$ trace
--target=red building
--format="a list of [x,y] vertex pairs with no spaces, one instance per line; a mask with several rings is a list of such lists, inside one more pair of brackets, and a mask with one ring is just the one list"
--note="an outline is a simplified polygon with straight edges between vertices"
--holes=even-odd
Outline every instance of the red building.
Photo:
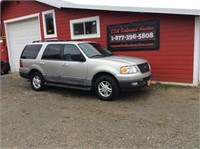
[[200,10],[167,9],[122,7],[106,6],[94,6],[74,4],[57,0],[47,1],[37,0],[39,1],[19,1],[1,2],[2,14],[1,20],[3,43],[3,48],[1,45],[1,59],[8,59],[11,67],[11,71],[18,71],[19,65],[19,58],[25,44],[37,40],[66,39],[95,41],[102,44],[110,50],[112,50],[115,54],[140,57],[147,59],[151,64],[154,81],[179,84],[192,85],[198,85],[200,81]]

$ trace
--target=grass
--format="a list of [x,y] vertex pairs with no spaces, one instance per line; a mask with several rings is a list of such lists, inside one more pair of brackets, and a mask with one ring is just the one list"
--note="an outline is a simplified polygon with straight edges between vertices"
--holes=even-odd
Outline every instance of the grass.
[[170,120],[163,118],[156,123],[159,127],[165,127],[169,125],[170,124]]
[[178,85],[166,84],[162,84],[158,82],[155,83],[150,86],[154,88],[166,89],[173,88],[179,88],[182,89],[180,88],[188,89],[186,88],[191,88],[191,86],[184,86]]
[[61,121],[62,123],[66,123],[70,118],[69,116],[64,116]]
[[22,113],[27,115],[31,113],[29,112],[27,112],[29,111],[24,108],[22,108],[21,111]]
[[61,111],[62,110],[67,109],[67,106],[60,106]]

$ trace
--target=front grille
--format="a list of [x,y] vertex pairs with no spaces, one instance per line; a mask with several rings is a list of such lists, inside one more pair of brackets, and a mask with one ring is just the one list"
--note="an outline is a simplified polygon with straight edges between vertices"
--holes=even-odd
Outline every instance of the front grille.
[[142,73],[148,72],[149,71],[149,67],[148,63],[145,63],[137,65],[141,72]]

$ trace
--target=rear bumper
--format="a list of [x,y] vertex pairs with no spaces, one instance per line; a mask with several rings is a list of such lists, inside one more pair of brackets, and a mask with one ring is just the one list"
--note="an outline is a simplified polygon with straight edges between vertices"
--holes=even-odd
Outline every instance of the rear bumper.
[[23,78],[29,79],[28,74],[26,73],[19,72],[20,76]]
[[20,67],[19,69],[19,73],[22,78],[30,79],[29,78],[29,71],[30,73],[29,69],[23,68]]

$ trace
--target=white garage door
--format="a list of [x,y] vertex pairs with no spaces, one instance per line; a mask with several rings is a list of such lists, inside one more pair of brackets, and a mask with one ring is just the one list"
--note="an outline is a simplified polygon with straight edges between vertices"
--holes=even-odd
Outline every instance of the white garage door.
[[39,40],[41,39],[40,34],[38,17],[33,18],[20,21],[9,23],[6,24],[7,28],[7,38],[9,46],[8,47],[10,63],[11,67],[11,71],[19,71],[19,61],[21,53],[26,44],[31,42],[35,40]]

